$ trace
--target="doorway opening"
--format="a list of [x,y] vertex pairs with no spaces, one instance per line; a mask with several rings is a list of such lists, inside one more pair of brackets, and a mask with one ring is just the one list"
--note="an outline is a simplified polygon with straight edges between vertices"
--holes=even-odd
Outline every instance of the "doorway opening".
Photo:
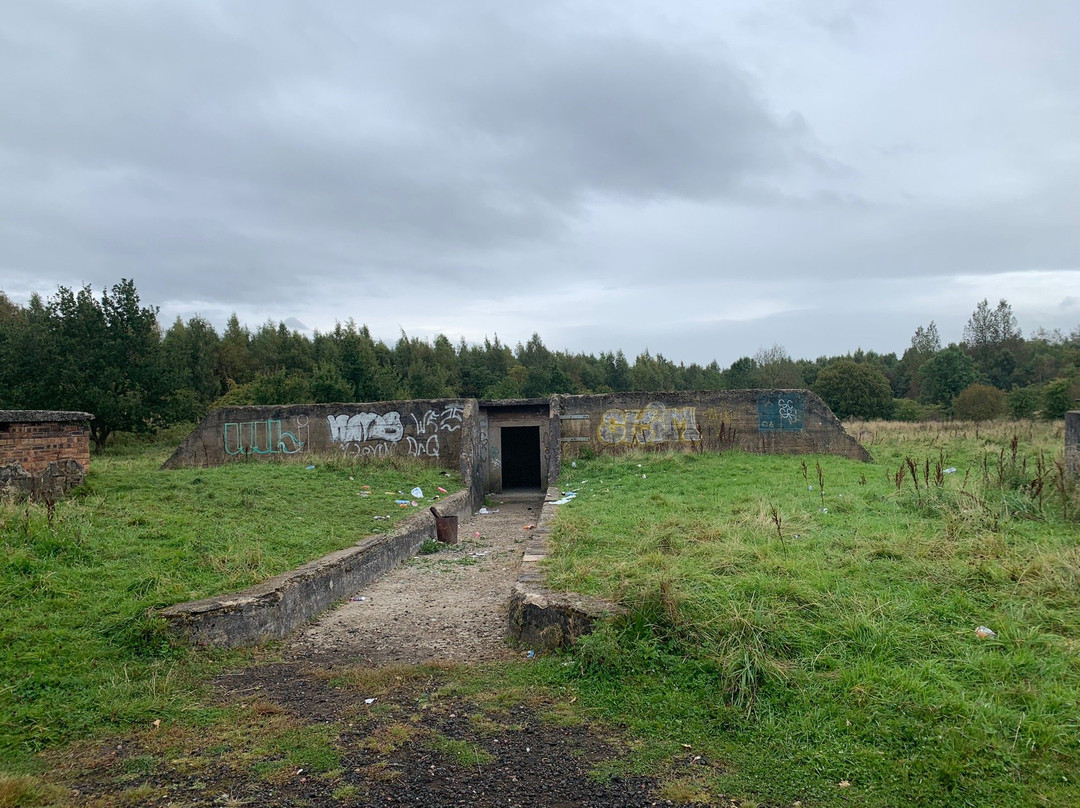
[[525,427],[502,427],[501,432],[502,456],[502,476],[503,488],[524,488],[537,489],[541,488],[541,461],[540,426],[527,426]]

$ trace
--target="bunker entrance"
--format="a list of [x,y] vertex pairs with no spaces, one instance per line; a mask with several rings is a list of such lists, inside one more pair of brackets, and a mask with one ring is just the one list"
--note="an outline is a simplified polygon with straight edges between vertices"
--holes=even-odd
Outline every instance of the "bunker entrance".
[[513,488],[528,488],[537,489],[541,487],[541,451],[539,426],[524,426],[520,427],[503,427],[501,431],[503,463],[502,476],[504,489]]

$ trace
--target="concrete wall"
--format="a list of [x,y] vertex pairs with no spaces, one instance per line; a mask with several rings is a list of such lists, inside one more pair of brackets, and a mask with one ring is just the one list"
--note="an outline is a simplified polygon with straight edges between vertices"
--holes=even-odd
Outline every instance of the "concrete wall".
[[307,405],[227,407],[212,411],[165,463],[164,468],[213,466],[240,460],[299,457],[309,454],[337,453],[346,456],[380,456],[405,455],[431,459],[446,467],[457,468],[462,448],[462,429],[470,399]]
[[1065,414],[1065,458],[1066,472],[1070,479],[1075,480],[1080,476],[1080,411],[1070,411]]
[[691,451],[719,451],[736,448],[749,452],[768,454],[825,453],[869,462],[870,454],[853,438],[845,433],[838,419],[817,395],[805,390],[740,390],[728,391],[665,393],[623,393],[587,396],[554,396],[552,405],[563,460],[575,457],[587,446],[594,452],[617,452],[643,448],[684,449]]
[[[333,553],[238,593],[178,604],[160,611],[174,635],[193,645],[229,647],[249,646],[286,637],[305,622],[338,601],[349,596],[416,553],[423,541],[435,536],[434,519],[428,511],[412,515],[393,532],[367,539],[353,546]],[[468,516],[471,512],[469,492],[462,490],[440,501],[439,510],[442,515]]]
[[89,432],[87,424],[94,417],[88,413],[53,411],[0,411],[0,494],[23,497],[32,495],[46,497],[61,496],[74,486],[82,483],[90,464]]

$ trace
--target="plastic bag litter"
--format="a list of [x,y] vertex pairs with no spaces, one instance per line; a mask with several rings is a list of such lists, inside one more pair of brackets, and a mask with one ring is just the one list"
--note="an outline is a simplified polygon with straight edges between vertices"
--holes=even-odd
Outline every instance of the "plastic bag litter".
[[419,487],[414,487],[410,493],[412,497],[418,499],[423,498],[424,494],[423,495],[423,490]]
[[997,637],[996,632],[985,626],[980,626],[975,629],[976,636],[982,639],[987,639]]
[[489,509],[486,507],[482,507],[478,512],[479,514],[483,514],[485,515],[497,513],[499,512],[499,509]]
[[944,469],[943,472],[945,474],[953,474],[957,472],[957,469],[954,467],[949,467],[951,468]]

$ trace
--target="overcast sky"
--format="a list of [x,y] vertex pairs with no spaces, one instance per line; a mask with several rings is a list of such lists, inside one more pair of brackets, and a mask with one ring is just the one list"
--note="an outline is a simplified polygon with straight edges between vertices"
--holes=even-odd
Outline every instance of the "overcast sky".
[[403,2],[244,0],[0,0],[0,289],[18,303],[63,286],[103,288],[133,278],[144,302],[160,306],[163,325],[199,313],[220,328],[232,311],[252,328],[269,319],[324,331],[351,317],[391,345],[401,334],[479,341],[495,335],[512,345],[538,331],[548,348],[595,353],[621,348],[631,359],[646,348],[678,361],[728,363],[778,342],[796,358],[866,349],[903,352],[916,327],[935,319],[945,341],[957,340],[978,300],[1008,298],[1023,330],[1080,327],[1080,4],[1077,0],[776,0],[630,0],[514,3],[498,0]]

